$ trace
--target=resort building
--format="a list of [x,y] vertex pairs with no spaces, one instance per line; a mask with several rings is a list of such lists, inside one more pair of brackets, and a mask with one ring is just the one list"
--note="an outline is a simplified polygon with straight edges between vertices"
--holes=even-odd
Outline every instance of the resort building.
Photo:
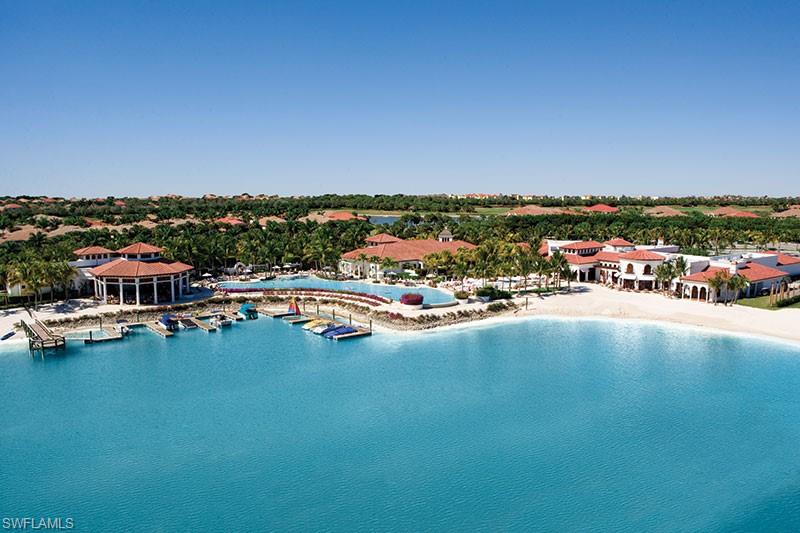
[[733,298],[733,292],[724,289],[719,295],[714,295],[709,280],[721,272],[731,276],[738,274],[747,280],[749,286],[740,293],[742,297],[752,297],[765,295],[794,279],[800,278],[800,257],[774,252],[761,252],[702,258],[693,264],[695,271],[681,278],[681,293],[684,297],[704,301],[712,301],[716,298]]
[[78,271],[74,284],[79,288],[87,285],[94,289],[94,295],[105,303],[150,304],[171,303],[182,297],[189,289],[189,276],[194,267],[177,261],[168,260],[161,257],[162,248],[143,243],[137,243],[115,251],[99,246],[92,246],[75,250],[77,260],[69,263]]
[[460,249],[473,249],[474,245],[465,241],[455,240],[451,232],[445,228],[435,239],[406,240],[384,233],[366,238],[366,247],[356,249],[343,254],[339,264],[339,270],[342,274],[358,278],[364,278],[381,279],[385,276],[408,270],[413,270],[424,268],[424,258],[430,254],[446,251],[454,254]]
[[545,240],[539,250],[540,255],[550,256],[556,251],[562,252],[576,280],[589,282],[596,281],[636,290],[654,288],[654,268],[667,260],[667,254],[677,252],[679,247],[670,245],[638,246],[624,239],[616,238],[602,243],[595,241],[567,241]]

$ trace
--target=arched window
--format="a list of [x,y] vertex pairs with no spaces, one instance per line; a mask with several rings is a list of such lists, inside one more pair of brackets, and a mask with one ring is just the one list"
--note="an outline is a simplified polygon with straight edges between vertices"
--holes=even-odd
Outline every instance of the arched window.
[[633,265],[632,263],[628,263],[626,270],[626,273],[629,274],[633,274],[634,272]]
[[645,265],[644,270],[644,274],[647,275],[651,275],[652,273],[652,269],[651,265],[647,264],[649,265]]

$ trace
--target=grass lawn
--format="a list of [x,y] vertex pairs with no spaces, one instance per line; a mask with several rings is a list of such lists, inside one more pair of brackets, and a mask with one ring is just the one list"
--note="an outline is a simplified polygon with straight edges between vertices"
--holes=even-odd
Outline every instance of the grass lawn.
[[791,305],[784,307],[776,308],[778,307],[769,307],[769,296],[763,296],[759,297],[739,299],[737,303],[741,305],[763,309],[776,310],[795,308],[796,309],[800,309],[800,302],[795,303]]

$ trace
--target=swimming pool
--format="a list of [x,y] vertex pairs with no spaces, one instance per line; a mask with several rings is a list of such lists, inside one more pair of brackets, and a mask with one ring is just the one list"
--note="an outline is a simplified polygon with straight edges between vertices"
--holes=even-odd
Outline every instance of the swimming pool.
[[389,285],[352,281],[339,281],[323,279],[313,276],[299,276],[295,277],[285,277],[267,281],[249,282],[227,282],[218,284],[220,288],[239,289],[243,288],[262,289],[284,289],[288,288],[301,289],[323,289],[343,291],[348,291],[373,294],[399,301],[401,295],[412,292],[422,294],[424,298],[424,302],[430,304],[446,303],[454,300],[453,295],[444,291],[427,287],[408,287],[400,285]]

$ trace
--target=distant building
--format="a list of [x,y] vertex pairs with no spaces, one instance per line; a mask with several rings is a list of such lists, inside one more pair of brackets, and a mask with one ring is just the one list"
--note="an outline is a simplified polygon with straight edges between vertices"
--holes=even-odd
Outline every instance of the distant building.
[[[473,249],[474,245],[465,241],[454,240],[451,232],[445,229],[434,239],[404,240],[385,233],[366,238],[367,246],[350,251],[343,254],[339,264],[339,271],[346,275],[361,278],[381,279],[391,272],[397,272],[407,269],[418,269],[424,267],[424,257],[433,253],[448,251],[454,254],[460,249]],[[387,258],[395,262],[396,266],[385,270],[380,264]]]

